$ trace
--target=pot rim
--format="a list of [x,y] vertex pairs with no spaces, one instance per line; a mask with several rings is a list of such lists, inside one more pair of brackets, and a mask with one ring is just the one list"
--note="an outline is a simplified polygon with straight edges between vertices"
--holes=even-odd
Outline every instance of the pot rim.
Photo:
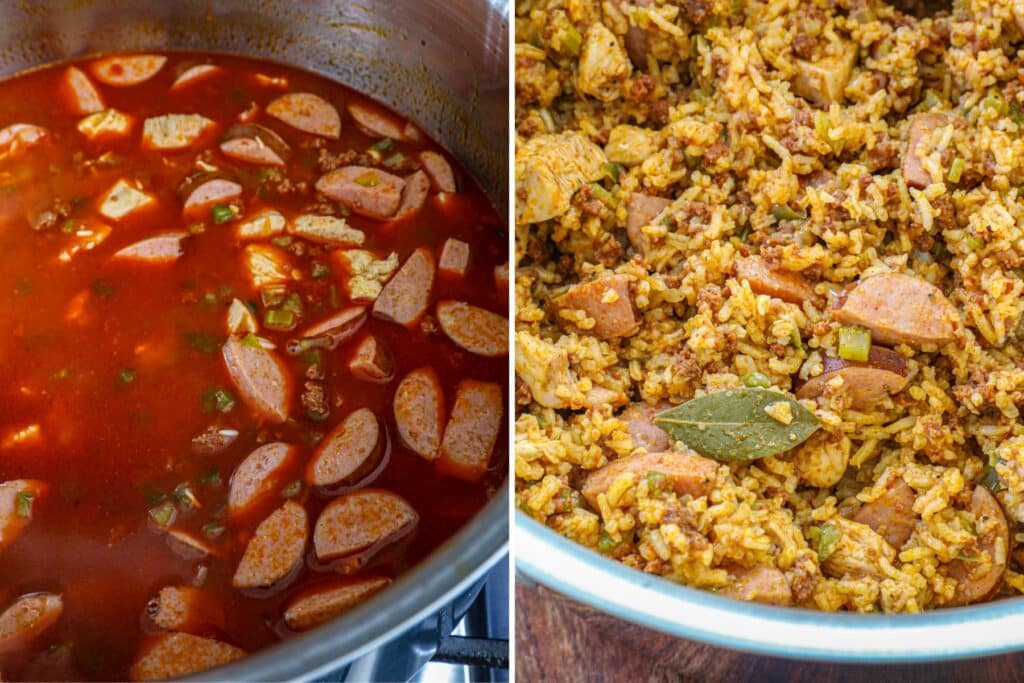
[[582,603],[634,623],[671,635],[729,649],[792,659],[865,664],[933,662],[996,655],[1024,649],[1024,598],[1009,598],[980,605],[928,611],[920,614],[869,615],[825,612],[748,603],[682,585],[626,567],[565,538],[521,512],[516,512],[516,569],[524,578],[552,589]]

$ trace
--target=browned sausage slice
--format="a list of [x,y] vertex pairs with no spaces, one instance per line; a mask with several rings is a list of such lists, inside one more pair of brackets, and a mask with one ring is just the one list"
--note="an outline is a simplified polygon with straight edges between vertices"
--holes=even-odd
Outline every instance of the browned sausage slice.
[[201,589],[189,586],[172,586],[163,587],[156,596],[147,604],[146,611],[155,624],[161,628],[170,631],[181,631],[191,633],[201,633],[207,631],[212,627],[222,629],[224,625],[224,613],[212,594]]
[[912,509],[916,499],[916,493],[905,481],[902,477],[894,477],[888,482],[887,489],[880,497],[862,506],[852,517],[853,521],[865,524],[884,537],[888,543],[896,549],[900,549],[912,535],[917,517]]
[[598,509],[598,496],[606,491],[620,477],[628,473],[633,475],[635,483],[652,472],[663,474],[674,491],[679,495],[690,495],[696,498],[709,494],[715,482],[719,465],[713,460],[691,453],[665,452],[632,455],[617,459],[590,474],[581,491],[584,497],[594,509]]
[[36,593],[18,597],[0,616],[0,655],[16,651],[22,649],[57,621],[63,610],[63,601],[60,595],[52,593]]
[[920,189],[929,186],[933,181],[931,175],[922,165],[920,159],[917,155],[917,148],[922,139],[931,134],[935,129],[947,125],[949,120],[945,115],[936,113],[920,113],[912,117],[908,130],[908,138],[907,147],[901,163],[901,172],[907,185]]
[[400,437],[406,446],[427,460],[434,460],[438,457],[444,423],[445,402],[441,385],[436,371],[430,367],[422,367],[412,371],[403,378],[396,390],[393,402],[394,414]]
[[417,171],[405,178],[405,185],[402,190],[401,200],[397,210],[391,218],[396,221],[415,215],[421,210],[429,194],[430,182],[426,174],[422,171]]
[[151,264],[161,264],[174,262],[184,254],[183,242],[188,237],[188,233],[166,233],[161,235],[145,239],[128,246],[116,252],[112,258],[122,261]]
[[870,330],[875,341],[885,344],[906,344],[917,347],[927,344],[943,345],[954,339],[955,322],[959,317],[956,309],[937,287],[920,277],[892,272],[874,276],[856,283],[846,290],[837,302],[838,307],[833,311],[833,317],[841,323],[862,325]]
[[241,197],[243,189],[241,185],[233,181],[222,178],[214,178],[201,183],[195,187],[187,196],[184,203],[184,213],[187,218],[196,218],[203,219],[208,217],[212,206],[219,204],[228,204],[237,200]]
[[299,456],[299,450],[291,445],[280,442],[273,442],[261,446],[252,451],[235,470],[230,481],[228,499],[228,513],[231,520],[250,518],[254,513],[264,509],[268,502],[276,500],[280,490],[287,483],[285,479],[296,467]]
[[266,127],[254,124],[236,124],[228,128],[219,147],[225,155],[235,160],[258,165],[277,166],[285,166],[291,155],[291,150],[289,146],[278,134]]
[[368,577],[352,579],[313,586],[302,591],[289,602],[284,615],[285,620],[290,629],[299,631],[308,629],[330,620],[366,600],[374,594],[390,584],[390,579],[383,577]]
[[397,141],[414,142],[420,140],[420,134],[415,125],[405,121],[382,109],[361,103],[353,103],[348,105],[348,110],[360,131],[366,135],[372,137],[390,138]]
[[291,380],[283,363],[273,352],[258,345],[231,336],[224,344],[222,354],[228,373],[246,405],[261,417],[273,422],[282,423],[287,419],[292,399],[292,389]]
[[646,242],[642,230],[646,226],[651,224],[659,214],[672,203],[669,199],[637,193],[631,193],[627,208],[627,219],[626,223],[627,237],[634,248],[641,253],[646,249]]
[[500,429],[503,412],[502,391],[500,385],[472,380],[462,380],[457,387],[454,405],[443,435],[440,453],[437,463],[439,472],[471,482],[479,481],[485,473]]
[[138,54],[111,56],[93,61],[89,66],[92,75],[98,80],[107,85],[118,87],[128,87],[140,84],[155,76],[165,65],[167,58],[160,55]]
[[365,408],[360,408],[352,412],[333,429],[323,440],[318,447],[309,465],[306,477],[309,483],[316,486],[331,486],[364,474],[375,465],[380,456],[382,445],[381,431],[379,423],[373,412]]
[[[944,604],[951,606],[960,606],[986,600],[999,590],[1008,562],[1010,543],[1010,530],[1004,513],[998,501],[984,486],[978,485],[973,492],[970,509],[975,518],[974,523],[978,533],[978,547],[974,550],[976,554],[985,553],[988,561],[958,559],[946,565],[946,574],[958,581],[953,598]],[[971,551],[965,548],[965,553]]]
[[170,88],[170,92],[178,92],[222,73],[223,69],[217,65],[209,64],[201,64],[190,67],[180,74],[175,80]]
[[306,339],[321,337],[329,337],[332,349],[353,336],[362,326],[366,321],[368,316],[366,307],[361,305],[354,305],[342,309],[329,317],[309,327],[302,332],[302,337]]
[[15,123],[0,129],[0,159],[6,156],[14,154],[29,148],[45,140],[49,134],[47,129],[30,124]]
[[761,294],[780,299],[784,301],[798,305],[802,305],[804,301],[818,302],[819,298],[815,292],[812,285],[803,278],[799,274],[777,268],[773,268],[767,260],[759,256],[751,256],[736,260],[737,278],[748,282],[752,291],[756,294]]
[[355,212],[372,218],[383,219],[393,216],[399,207],[405,182],[402,178],[378,169],[362,166],[347,166],[323,175],[316,183],[316,190],[330,199],[343,202]]
[[455,193],[457,189],[454,173],[451,166],[442,154],[429,150],[419,153],[419,158],[422,168],[429,178],[434,191]]
[[438,274],[454,278],[463,278],[468,268],[470,256],[470,247],[468,243],[454,238],[448,238],[443,245],[438,264]]
[[649,453],[664,452],[672,446],[672,440],[668,434],[654,424],[654,416],[661,411],[671,406],[666,405],[660,408],[644,403],[634,403],[627,406],[618,417],[626,422],[628,431],[632,439],[635,448],[643,448]]
[[32,520],[35,512],[35,507],[39,502],[49,491],[49,486],[44,482],[36,480],[21,479],[8,481],[0,484],[0,552],[12,543]]
[[129,672],[132,681],[151,681],[177,678],[231,662],[246,656],[246,651],[217,640],[179,632],[158,634],[143,645]]
[[365,381],[376,382],[389,382],[394,374],[394,361],[392,355],[383,342],[370,334],[359,343],[353,356],[348,365],[351,373],[356,377]]
[[266,112],[286,124],[301,131],[335,140],[340,137],[341,125],[340,117],[336,109],[328,102],[319,96],[309,93],[289,93],[278,98],[267,105]]
[[[602,339],[608,339],[631,336],[639,330],[640,322],[633,305],[630,279],[627,275],[617,274],[608,277],[574,285],[566,292],[553,300],[553,304],[558,314],[557,322],[561,325],[579,329],[586,334],[591,334]],[[567,313],[582,310],[585,317],[583,321],[563,316],[563,311]]]
[[457,301],[439,301],[436,308],[437,318],[442,331],[457,345],[474,354],[490,357],[498,357],[507,355],[509,346],[508,331],[508,319],[481,308]]
[[787,606],[792,604],[792,592],[782,572],[774,567],[754,567],[752,568],[739,568],[730,571],[731,584],[717,592],[722,595],[736,599],[774,605]]
[[103,111],[106,106],[101,94],[85,73],[76,67],[68,67],[62,75],[58,86],[60,95],[72,113],[82,116]]
[[412,326],[420,319],[427,309],[434,279],[435,265],[433,256],[430,251],[424,248],[419,248],[414,251],[390,281],[384,286],[373,307],[373,316],[408,327]]
[[330,502],[321,513],[316,523],[314,534],[314,545],[317,557],[323,561],[353,554],[386,543],[394,542],[414,529],[419,520],[419,515],[407,501],[397,494],[382,489],[361,489],[343,495]]
[[309,534],[308,516],[303,506],[289,499],[257,527],[244,552],[232,580],[232,585],[239,589],[266,587],[273,585],[289,576],[302,562]]
[[825,357],[822,374],[811,378],[800,387],[796,394],[798,398],[815,398],[823,394],[830,380],[838,376],[843,378],[845,390],[850,399],[850,406],[856,410],[866,410],[876,405],[882,400],[903,390],[907,383],[907,368],[905,359],[894,351],[872,345],[867,362],[849,361],[839,358]]

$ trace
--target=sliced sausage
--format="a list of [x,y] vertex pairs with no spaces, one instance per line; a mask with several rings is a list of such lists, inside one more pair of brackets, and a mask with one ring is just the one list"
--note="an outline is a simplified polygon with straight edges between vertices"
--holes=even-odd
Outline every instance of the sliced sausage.
[[739,568],[730,570],[730,584],[718,591],[719,594],[736,599],[780,606],[787,606],[792,604],[792,592],[784,574],[775,567],[754,567],[752,568]]
[[[946,565],[946,575],[956,580],[957,584],[953,597],[945,604],[949,606],[961,606],[986,600],[1000,589],[1010,553],[1010,530],[1004,513],[998,501],[984,486],[977,485],[972,495],[970,509],[975,518],[974,523],[978,533],[977,547],[974,554],[988,556],[984,558],[957,559]],[[966,553],[973,549],[965,548]]]
[[102,95],[84,72],[73,66],[67,68],[62,74],[58,87],[60,96],[73,114],[82,116],[102,111],[106,108]]
[[257,527],[244,552],[232,580],[232,585],[239,589],[269,587],[288,577],[302,562],[309,534],[308,516],[303,506],[289,499]]
[[346,580],[313,586],[304,590],[290,600],[285,610],[284,617],[289,628],[298,631],[309,629],[326,622],[361,603],[390,584],[391,580],[384,577],[365,577]]
[[899,354],[891,350],[872,345],[867,362],[850,361],[839,358],[825,357],[822,374],[811,378],[800,387],[796,394],[798,398],[815,398],[823,394],[833,378],[842,377],[844,381],[843,387],[850,399],[850,407],[856,410],[868,410],[886,398],[901,392],[907,383],[907,368],[905,359]]
[[443,435],[439,457],[437,463],[439,472],[471,482],[479,481],[486,471],[501,425],[503,412],[502,391],[500,385],[467,379],[461,381],[457,387],[454,405]]
[[211,208],[215,205],[229,204],[240,199],[243,189],[241,185],[233,181],[223,178],[212,178],[198,184],[188,193],[184,202],[184,216],[191,219],[204,219],[209,216]]
[[283,363],[273,352],[257,344],[247,343],[235,337],[231,337],[224,344],[222,354],[229,376],[238,390],[242,400],[251,410],[261,417],[275,423],[283,422],[287,419],[292,399],[293,390],[291,380]]
[[314,545],[317,557],[321,560],[329,560],[359,552],[394,541],[411,532],[418,525],[419,515],[407,501],[397,494],[382,489],[360,489],[340,496],[329,503],[320,514],[314,530]]
[[667,482],[678,495],[690,495],[696,498],[708,495],[713,487],[717,474],[719,465],[715,461],[693,453],[669,452],[632,455],[616,459],[588,476],[581,491],[584,497],[593,509],[599,509],[598,500],[599,494],[606,492],[618,478],[628,473],[633,475],[635,483],[653,471],[665,475]]
[[414,142],[420,140],[420,134],[415,125],[403,120],[380,108],[361,103],[350,103],[347,108],[360,131],[370,137],[390,138],[397,141]]
[[151,264],[160,264],[174,262],[184,254],[183,242],[188,237],[188,233],[167,233],[145,239],[128,246],[116,252],[112,258],[122,261]]
[[897,549],[901,548],[912,535],[917,517],[912,509],[916,499],[916,493],[905,481],[902,477],[892,477],[888,483],[886,491],[879,497],[872,501],[863,505],[852,517],[853,521],[867,525],[883,536],[890,545]]
[[197,114],[168,114],[145,119],[143,124],[142,149],[165,151],[178,151],[190,148],[195,145],[215,128],[216,124],[212,120]]
[[32,520],[35,512],[35,507],[39,502],[49,491],[49,486],[44,482],[38,480],[21,479],[6,481],[0,485],[0,552],[14,541]]
[[437,319],[442,330],[455,344],[474,354],[490,357],[498,357],[507,355],[509,346],[508,329],[508,319],[484,309],[461,302],[447,300],[438,302],[436,309]]
[[228,514],[230,519],[234,520],[251,518],[254,513],[264,509],[269,501],[277,500],[280,490],[287,484],[286,477],[295,470],[300,456],[297,447],[281,442],[272,442],[261,446],[252,451],[237,467],[231,477],[228,496]]
[[470,247],[468,243],[454,238],[448,238],[443,245],[438,264],[438,274],[454,278],[463,278],[468,269],[470,254]]
[[129,674],[132,681],[150,681],[172,679],[225,664],[246,656],[246,651],[217,640],[179,632],[158,634],[144,644],[132,665]]
[[428,249],[420,248],[414,251],[390,281],[384,286],[373,307],[373,316],[409,327],[415,325],[425,312],[428,306],[433,283],[435,268],[434,257]]
[[429,194],[430,182],[426,174],[422,171],[417,171],[404,179],[405,184],[402,190],[400,204],[391,219],[397,221],[417,214],[422,208]]
[[18,651],[26,646],[50,627],[58,620],[63,610],[63,600],[60,595],[52,593],[36,593],[18,597],[0,616],[0,655]]
[[761,294],[780,299],[800,306],[806,301],[818,304],[820,300],[812,285],[799,274],[774,267],[764,258],[757,255],[736,260],[736,271],[738,279],[748,282],[752,291],[756,294]]
[[[631,281],[628,275],[617,274],[608,277],[574,285],[565,293],[555,298],[552,303],[558,313],[557,320],[560,325],[579,329],[586,334],[591,334],[601,339],[608,339],[631,336],[639,330],[640,322],[633,305],[631,290]],[[587,320],[593,320],[593,326],[579,326],[574,319],[563,316],[561,312],[582,310]]]
[[212,64],[201,64],[190,67],[180,74],[175,80],[170,88],[170,92],[178,92],[221,74],[224,70],[220,67]]
[[309,483],[315,486],[331,486],[356,479],[375,466],[380,457],[382,449],[382,436],[379,422],[373,412],[365,408],[361,408],[352,412],[343,420],[321,441],[308,467],[306,478]]
[[[333,349],[357,333],[368,318],[366,306],[354,305],[345,308],[304,330],[301,336],[305,339],[311,339],[321,337],[328,337],[330,341],[330,348]],[[291,344],[288,350],[291,351]]]
[[641,253],[645,251],[646,247],[645,237],[642,230],[645,226],[650,225],[661,212],[671,205],[671,200],[665,198],[652,196],[639,193],[631,193],[627,206],[627,218],[626,223],[627,237],[634,248]]
[[281,213],[271,209],[259,213],[239,223],[236,228],[236,238],[243,241],[266,239],[279,235],[285,231],[287,221]]
[[263,126],[252,124],[237,124],[228,128],[219,147],[223,153],[230,158],[247,163],[268,166],[285,166],[291,155],[291,150],[288,144],[275,132]]
[[117,87],[128,87],[140,84],[154,77],[165,65],[167,58],[160,55],[138,54],[112,56],[95,60],[89,65],[90,71],[95,78],[104,84]]
[[933,181],[931,175],[923,166],[920,159],[917,155],[917,148],[922,139],[928,136],[936,129],[947,125],[949,120],[946,115],[935,113],[921,113],[912,116],[908,130],[908,143],[901,164],[901,172],[907,185],[920,189],[929,186]]
[[427,175],[434,190],[440,192],[455,193],[457,189],[454,173],[451,166],[442,154],[430,150],[421,152],[418,156],[422,169]]
[[892,272],[874,276],[858,282],[848,288],[836,302],[837,306],[833,311],[833,318],[844,324],[858,324],[871,330],[873,339],[881,344],[907,344],[916,348],[926,344],[943,345],[953,340],[955,324],[959,317],[956,309],[936,286],[917,276]]
[[619,414],[619,419],[626,421],[628,431],[633,441],[634,448],[643,448],[649,453],[654,453],[666,451],[672,446],[672,440],[668,433],[655,425],[654,420],[654,415],[670,406],[657,407],[644,403],[632,403]]
[[405,445],[419,455],[428,460],[435,460],[439,455],[445,416],[445,402],[442,388],[436,371],[428,366],[413,370],[403,378],[396,390],[393,401],[394,415],[400,437]]
[[365,234],[360,230],[353,228],[342,218],[310,214],[298,216],[289,227],[290,232],[302,238],[314,242],[334,246],[343,246],[362,245],[365,240]]
[[254,288],[260,289],[268,285],[285,283],[291,281],[291,266],[287,253],[276,247],[264,244],[251,244],[244,247],[242,255],[243,263]]
[[152,196],[141,191],[124,179],[119,179],[115,184],[100,200],[99,213],[105,217],[115,221],[120,221],[137,214],[155,205],[157,200]]
[[87,116],[80,120],[77,125],[79,132],[91,141],[112,141],[127,138],[131,133],[135,123],[133,118],[115,109],[108,109]]
[[372,218],[383,219],[393,216],[399,208],[405,181],[398,176],[374,168],[362,166],[347,166],[330,172],[322,176],[316,183],[316,190],[332,200],[343,202],[355,212]]
[[307,133],[336,140],[340,137],[341,125],[340,117],[336,109],[328,102],[319,96],[309,93],[289,93],[278,98],[267,105],[266,113],[294,128]]
[[147,605],[146,612],[156,625],[165,630],[193,633],[201,633],[213,628],[222,629],[224,625],[224,615],[223,610],[212,594],[204,590],[189,586],[172,586],[165,586]]
[[356,377],[365,381],[376,382],[389,382],[394,374],[394,360],[391,353],[382,341],[371,335],[364,338],[358,345],[353,356],[348,364],[350,372]]

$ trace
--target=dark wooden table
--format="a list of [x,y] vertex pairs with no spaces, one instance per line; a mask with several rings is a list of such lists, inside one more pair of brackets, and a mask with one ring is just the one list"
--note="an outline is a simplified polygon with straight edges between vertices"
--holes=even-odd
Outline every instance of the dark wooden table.
[[745,681],[799,683],[853,682],[886,683],[903,681],[1004,682],[1024,681],[1024,654],[914,666],[867,666],[803,662],[745,654],[679,639],[620,620],[579,604],[543,587],[527,586],[520,582],[516,588],[516,680],[525,682],[592,683],[617,682],[640,683],[739,683]]

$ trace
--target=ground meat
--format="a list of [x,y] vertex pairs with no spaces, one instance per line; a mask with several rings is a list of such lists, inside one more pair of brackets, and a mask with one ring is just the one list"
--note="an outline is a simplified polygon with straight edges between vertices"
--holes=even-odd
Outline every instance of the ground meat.
[[517,127],[517,132],[522,136],[526,138],[530,138],[544,131],[545,125],[542,119],[536,115],[529,115],[524,118]]
[[264,170],[264,178],[260,186],[260,191],[269,192],[278,195],[308,195],[312,189],[307,181],[292,181],[281,169],[275,168],[270,168]]
[[710,145],[705,151],[704,156],[704,161],[708,167],[714,167],[721,158],[728,154],[729,150],[723,142],[719,140]]
[[702,23],[712,11],[714,6],[713,0],[684,0],[678,3],[682,14],[687,21],[694,25]]
[[654,92],[656,86],[656,82],[652,76],[646,73],[641,73],[632,79],[627,95],[629,100],[636,101],[643,101],[649,98]]
[[307,415],[316,419],[323,419],[329,414],[330,408],[327,399],[325,387],[322,383],[311,381],[307,381],[304,385],[304,389],[301,396],[301,404]]
[[676,355],[673,365],[673,373],[678,376],[689,382],[696,382],[702,377],[702,371],[700,365],[693,357],[692,353],[687,347]]
[[670,104],[667,100],[658,100],[651,104],[648,111],[648,116],[651,122],[658,126],[664,126],[668,124],[670,120],[669,114]]
[[718,285],[712,284],[706,284],[700,291],[698,295],[698,301],[702,304],[706,304],[713,310],[717,311],[721,306],[724,300],[721,289]]
[[604,207],[604,203],[595,197],[589,185],[584,185],[579,191],[573,199],[573,201],[579,209],[582,217],[599,216]]
[[370,155],[361,153],[354,150],[346,150],[335,153],[331,152],[325,148],[319,148],[316,161],[318,170],[322,173],[327,173],[342,167],[353,165],[370,166],[374,165],[374,160]]
[[940,231],[951,229],[958,227],[955,212],[955,208],[951,197],[947,194],[938,197],[931,201],[931,203],[935,210],[934,215],[934,221]]
[[793,53],[798,57],[805,60],[809,60],[813,57],[815,42],[813,38],[803,33],[798,33],[793,40]]
[[311,214],[323,216],[330,216],[337,217],[341,215],[341,210],[337,203],[325,201],[319,201],[306,206],[302,210],[302,214]]
[[429,335],[437,333],[439,328],[435,318],[430,315],[424,315],[419,324],[420,330],[425,334]]

